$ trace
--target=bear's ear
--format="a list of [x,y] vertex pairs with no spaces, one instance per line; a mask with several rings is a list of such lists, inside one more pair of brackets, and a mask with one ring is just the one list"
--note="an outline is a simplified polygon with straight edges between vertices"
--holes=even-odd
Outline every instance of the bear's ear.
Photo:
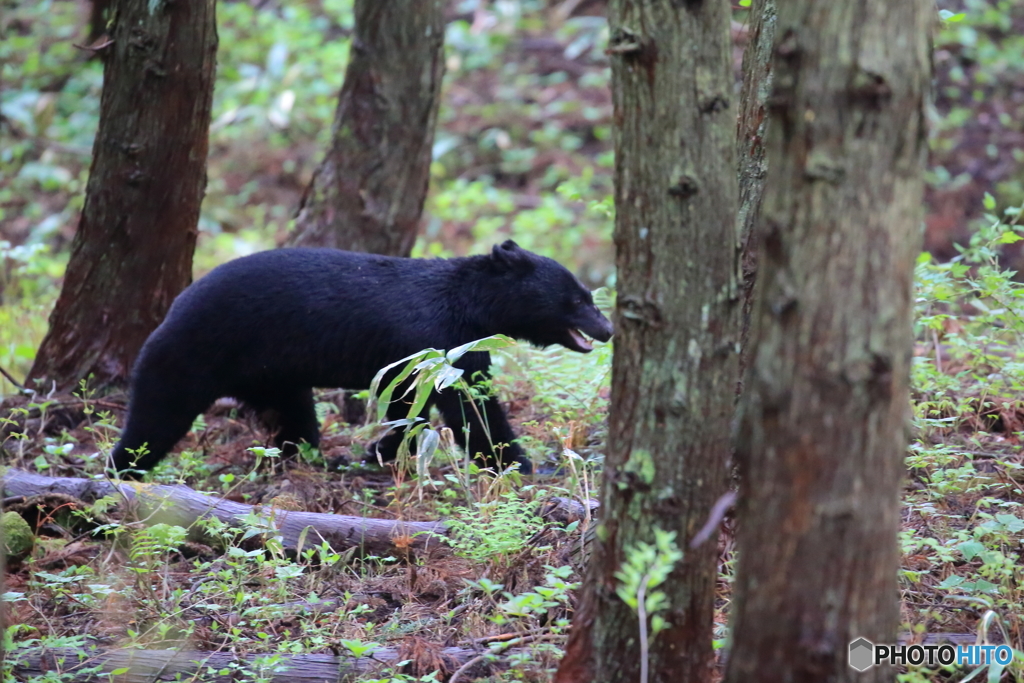
[[531,258],[531,254],[517,245],[514,241],[510,239],[499,245],[494,246],[492,252],[492,258],[494,263],[506,269],[517,271],[525,271],[533,268],[534,264]]

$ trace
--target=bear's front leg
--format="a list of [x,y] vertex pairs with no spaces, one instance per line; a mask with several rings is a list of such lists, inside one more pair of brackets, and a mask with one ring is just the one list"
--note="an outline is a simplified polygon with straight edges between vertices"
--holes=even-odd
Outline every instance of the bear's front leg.
[[522,449],[515,440],[516,436],[497,397],[492,395],[480,401],[472,402],[460,392],[448,388],[436,395],[436,403],[447,425],[452,431],[457,444],[487,466],[507,467],[519,462],[521,473],[530,474],[533,470],[531,461],[523,455]]

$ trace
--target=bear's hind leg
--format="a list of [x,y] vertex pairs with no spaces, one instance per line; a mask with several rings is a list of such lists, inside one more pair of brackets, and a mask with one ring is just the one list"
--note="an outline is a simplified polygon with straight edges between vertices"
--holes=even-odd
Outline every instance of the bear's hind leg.
[[[126,478],[139,478],[139,473],[130,470],[149,471],[166,455],[189,430],[195,418],[209,405],[210,401],[192,400],[180,404],[181,394],[171,391],[148,391],[142,388],[136,388],[131,399],[127,421],[120,439],[111,456],[113,469]],[[146,452],[140,456],[137,451],[144,447]]]

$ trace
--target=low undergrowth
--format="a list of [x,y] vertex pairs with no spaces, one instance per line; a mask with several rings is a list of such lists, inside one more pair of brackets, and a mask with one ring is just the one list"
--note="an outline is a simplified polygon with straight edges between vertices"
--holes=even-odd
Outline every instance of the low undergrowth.
[[[441,680],[459,667],[443,649],[452,647],[503,654],[496,680],[546,680],[554,669],[565,640],[574,593],[580,579],[583,518],[554,522],[539,515],[553,497],[588,500],[603,452],[603,428],[598,426],[607,400],[610,348],[602,346],[593,354],[594,367],[583,373],[574,353],[508,348],[508,341],[484,341],[500,358],[498,380],[491,386],[513,405],[529,403],[529,450],[548,472],[525,484],[517,472],[495,472],[465,461],[441,426],[432,421],[416,425],[420,433],[436,436],[429,458],[421,449],[425,439],[410,439],[412,450],[389,468],[359,461],[373,426],[346,422],[346,398],[339,392],[321,392],[317,406],[325,434],[319,451],[306,449],[296,462],[282,463],[278,450],[265,445],[268,435],[242,407],[225,401],[197,420],[175,456],[167,458],[150,476],[153,482],[177,483],[258,506],[409,520],[446,519],[450,531],[447,547],[416,556],[400,549],[385,557],[338,551],[310,537],[300,552],[288,551],[257,517],[242,530],[208,521],[190,528],[133,519],[126,501],[111,497],[90,503],[43,496],[8,506],[32,522],[36,542],[29,551],[11,559],[4,597],[11,619],[6,634],[7,669],[39,649],[74,648],[86,653],[95,648],[181,649],[278,657],[333,652],[361,658],[388,647],[399,648],[401,664],[380,668],[381,681]],[[4,442],[5,464],[53,476],[100,477],[123,416],[116,397],[95,398],[84,389],[73,397],[32,398],[5,418],[12,433]],[[238,680],[263,680],[280,663],[267,658],[233,673]],[[546,401],[531,402],[536,383],[546,381]],[[534,361],[545,369],[545,377],[526,371]],[[421,385],[430,388],[438,377],[422,374]]]
[[[266,530],[256,518],[249,529],[191,528],[132,520],[122,499],[109,498],[85,504],[55,496],[5,504],[31,529],[32,546],[9,562],[4,598],[10,619],[4,635],[5,667],[38,648],[132,647],[254,653],[265,657],[229,672],[238,680],[267,681],[286,654],[366,655],[383,646],[398,646],[400,656],[380,680],[440,680],[459,668],[442,651],[449,646],[501,651],[510,668],[491,674],[497,680],[548,681],[560,654],[583,561],[586,516],[556,523],[536,516],[551,498],[596,499],[605,444],[611,345],[586,355],[512,347],[496,353],[493,386],[507,405],[526,449],[545,473],[526,483],[514,473],[487,472],[463,461],[436,422],[422,427],[437,435],[411,444],[411,456],[434,444],[429,467],[419,458],[398,469],[336,464],[359,461],[376,428],[362,424],[357,403],[335,391],[317,395],[324,441],[286,468],[268,444],[267,433],[239,406],[223,401],[197,420],[176,453],[150,475],[153,482],[180,483],[238,501],[272,507],[405,520],[451,519],[451,547],[423,556],[361,556],[309,540],[300,552],[285,551],[273,537],[252,545]],[[911,439],[900,536],[901,632],[913,640],[940,633],[976,636],[980,642],[1024,643],[1024,608],[1020,556],[1024,532],[1022,300],[1021,276],[1002,267],[998,256],[1021,240],[1020,206],[997,212],[996,200],[986,196],[984,222],[957,258],[941,262],[924,255],[918,265]],[[614,286],[611,241],[611,120],[604,20],[581,3],[465,1],[447,30],[448,66],[424,224],[416,255],[448,257],[485,249],[506,236],[571,266],[591,287]],[[287,228],[329,133],[352,25],[351,0],[316,3],[223,3],[218,6],[221,43],[207,191],[196,258],[197,275],[230,258],[274,245]],[[14,4],[3,18],[0,172],[0,368],[24,378],[44,332],[83,199],[102,82],[101,64],[73,46],[82,29],[76,3],[46,1]],[[1018,2],[969,0],[959,15],[946,12],[936,59],[943,86],[933,150],[944,163],[931,169],[931,192],[953,196],[959,208],[975,162],[1011,175],[1021,155],[1014,116],[1002,110],[1022,72]],[[75,398],[36,392],[4,416],[3,463],[53,476],[99,476],[123,418],[124,397],[91,395],[84,388]],[[1024,680],[1020,651],[1007,671],[908,667],[900,681]],[[728,523],[722,543],[714,642],[727,649],[729,590],[736,559]],[[960,139],[999,140],[978,154],[956,153]],[[1019,203],[1020,179],[1002,181],[997,196]],[[1005,132],[996,139],[971,127],[983,121]],[[15,385],[0,377],[0,394],[14,395]],[[36,681],[66,680],[57,668]],[[562,17],[560,6],[588,10]]]

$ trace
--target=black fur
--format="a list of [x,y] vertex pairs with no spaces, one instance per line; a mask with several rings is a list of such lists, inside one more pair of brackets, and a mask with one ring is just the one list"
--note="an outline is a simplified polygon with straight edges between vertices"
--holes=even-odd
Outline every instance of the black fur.
[[[495,247],[490,255],[443,260],[395,258],[325,249],[284,249],[259,253],[223,264],[182,292],[144,346],[134,367],[127,424],[112,457],[116,471],[152,469],[189,429],[195,417],[221,396],[237,397],[258,411],[275,411],[278,423],[277,444],[319,443],[319,427],[314,410],[312,387],[368,388],[378,369],[427,347],[446,349],[499,333],[540,346],[560,344],[583,353],[591,349],[573,329],[605,342],[613,335],[610,322],[597,310],[587,289],[559,263],[526,251],[510,240]],[[486,461],[530,467],[496,398],[486,400],[484,411],[494,444],[509,444],[495,455],[474,412],[452,390],[431,396],[460,445],[466,448],[463,413],[470,419],[468,451],[483,454]],[[469,376],[490,370],[490,354],[473,351],[456,363]],[[393,432],[377,444],[383,459],[394,459],[402,434]],[[389,420],[404,417],[408,406],[396,401],[388,412]],[[126,449],[136,450],[145,444],[149,452],[137,460]]]

